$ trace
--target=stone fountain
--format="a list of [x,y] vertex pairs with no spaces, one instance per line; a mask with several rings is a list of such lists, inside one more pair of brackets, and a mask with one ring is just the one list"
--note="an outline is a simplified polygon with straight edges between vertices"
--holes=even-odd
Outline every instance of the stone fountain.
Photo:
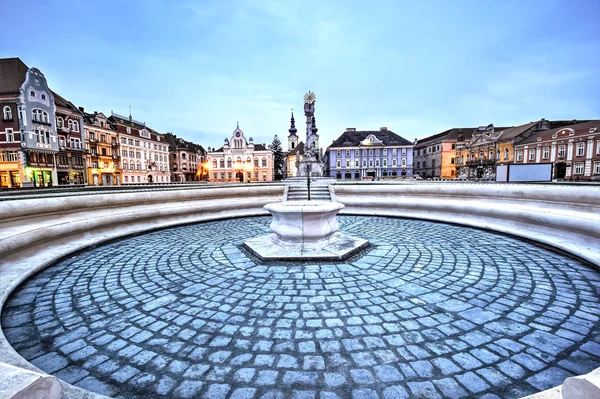
[[273,233],[268,235],[246,240],[244,246],[262,260],[309,260],[332,261],[344,260],[360,250],[368,246],[368,240],[352,237],[338,231],[339,227],[336,216],[339,211],[344,208],[343,204],[337,202],[319,201],[290,201],[268,204],[263,207],[274,216],[269,228]]

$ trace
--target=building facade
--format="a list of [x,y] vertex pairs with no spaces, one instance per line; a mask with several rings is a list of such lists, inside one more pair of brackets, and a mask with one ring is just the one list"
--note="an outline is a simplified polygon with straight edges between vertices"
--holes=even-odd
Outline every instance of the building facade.
[[134,120],[131,116],[127,117],[113,113],[108,119],[116,129],[121,155],[122,183],[127,184],[154,183],[167,183],[171,180],[169,165],[169,145],[164,136],[149,128],[142,122]]
[[88,184],[105,186],[120,185],[122,181],[121,158],[120,145],[116,129],[107,116],[100,112],[84,113],[84,122],[87,174]]
[[56,113],[55,124],[57,132],[59,150],[56,156],[57,184],[62,185],[71,185],[73,184],[82,185],[87,182],[86,169],[84,158],[84,152],[83,137],[84,125],[83,112],[72,103],[56,93],[53,92],[56,106]]
[[413,165],[413,173],[424,178],[432,178],[451,179],[456,178],[456,147],[458,139],[465,132],[471,132],[473,128],[453,128],[438,134],[416,141],[413,151],[414,158]]
[[202,146],[182,139],[171,133],[166,133],[165,137],[169,145],[169,158],[171,174],[171,182],[199,181],[208,179],[208,171],[206,167],[206,151]]
[[496,128],[491,124],[486,127],[482,126],[473,130],[471,137],[457,143],[457,174],[460,178],[481,179],[495,179],[497,166],[512,163],[515,159],[515,146],[537,132],[563,127],[577,123],[577,121],[551,121],[543,119],[514,127],[506,127]]
[[247,141],[242,130],[239,130],[239,124],[234,131],[230,139],[225,139],[224,144],[221,148],[214,150],[208,149],[207,160],[209,171],[209,180],[216,182],[252,182],[256,181],[265,182],[273,180],[273,158],[270,149],[264,144],[255,144],[251,136]]
[[285,160],[284,175],[286,178],[298,176],[298,167],[304,155],[304,143],[299,139],[295,125],[294,113],[292,112],[288,137],[288,146],[285,155]]
[[326,157],[328,161],[329,176],[334,178],[347,180],[376,179],[386,179],[402,177],[411,177],[413,173],[413,143],[405,139],[384,127],[377,131],[358,131],[354,128],[349,128],[328,147]]
[[54,97],[42,72],[36,68],[29,68],[18,58],[0,59],[0,106],[2,113],[2,118],[0,122],[0,186],[5,187],[48,187],[57,184],[56,158],[59,148],[55,124],[56,108]]
[[543,163],[553,163],[552,178],[556,179],[592,181],[600,180],[600,121],[596,120],[538,132],[515,145],[515,155],[514,164]]

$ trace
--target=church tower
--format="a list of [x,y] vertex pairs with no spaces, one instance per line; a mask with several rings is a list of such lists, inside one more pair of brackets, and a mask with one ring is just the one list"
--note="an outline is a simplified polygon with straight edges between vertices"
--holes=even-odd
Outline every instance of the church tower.
[[288,152],[290,151],[298,145],[299,141],[297,134],[296,136],[297,130],[295,126],[295,121],[293,112],[292,110],[291,119],[291,123],[289,131],[288,140]]

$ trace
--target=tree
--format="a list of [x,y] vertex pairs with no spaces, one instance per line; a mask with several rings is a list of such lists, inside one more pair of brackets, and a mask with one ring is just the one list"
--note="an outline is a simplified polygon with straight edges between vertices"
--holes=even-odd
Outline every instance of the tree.
[[274,180],[280,180],[283,178],[284,156],[282,149],[281,143],[277,135],[275,135],[270,148],[273,155],[273,164]]

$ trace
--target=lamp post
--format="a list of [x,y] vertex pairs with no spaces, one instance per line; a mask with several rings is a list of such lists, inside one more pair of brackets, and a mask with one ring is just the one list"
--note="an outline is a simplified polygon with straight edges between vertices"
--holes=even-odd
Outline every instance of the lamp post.
[[311,164],[309,163],[308,162],[306,166],[307,178],[307,183],[308,201],[312,200],[311,199],[310,190],[310,185],[311,179],[310,181]]

